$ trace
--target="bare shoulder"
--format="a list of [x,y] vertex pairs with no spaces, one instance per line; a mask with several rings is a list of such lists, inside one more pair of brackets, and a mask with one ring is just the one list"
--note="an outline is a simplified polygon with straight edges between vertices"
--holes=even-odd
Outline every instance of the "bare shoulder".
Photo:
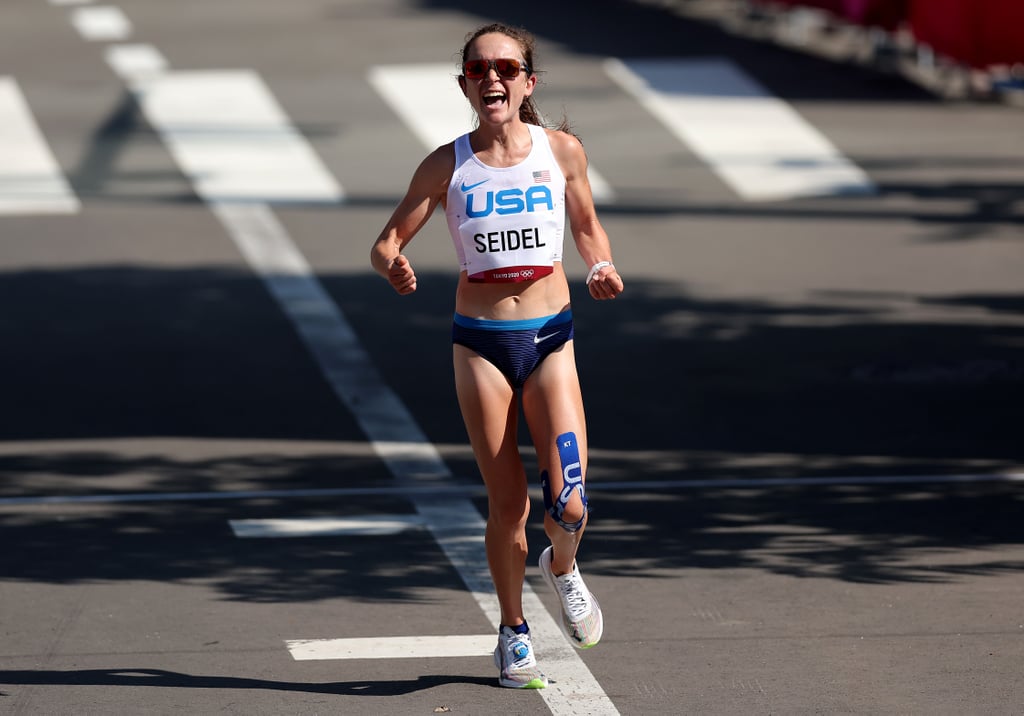
[[545,128],[553,152],[560,161],[585,159],[585,154],[583,146],[579,139],[574,135],[568,132],[556,129]]
[[454,142],[440,146],[424,158],[417,169],[413,179],[413,184],[425,191],[432,194],[445,192],[455,167],[455,157]]
[[578,137],[565,131],[554,129],[546,129],[547,134],[552,151],[568,182],[581,177],[585,177],[588,160],[584,148]]
[[425,158],[421,163],[420,168],[432,175],[445,175],[449,178],[454,171],[455,163],[455,156],[454,141],[438,147]]

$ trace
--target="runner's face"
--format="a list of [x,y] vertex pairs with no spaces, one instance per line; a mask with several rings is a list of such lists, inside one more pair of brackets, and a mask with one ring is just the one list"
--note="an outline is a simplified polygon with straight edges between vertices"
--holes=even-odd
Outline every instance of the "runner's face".
[[[517,116],[524,98],[531,95],[537,78],[522,71],[513,79],[501,78],[493,68],[488,70],[484,78],[475,80],[460,77],[460,83],[464,92],[483,123],[499,124],[508,121]],[[466,60],[480,59],[491,60],[506,58],[516,59],[525,64],[521,48],[516,40],[500,33],[490,33],[477,38],[467,51]]]

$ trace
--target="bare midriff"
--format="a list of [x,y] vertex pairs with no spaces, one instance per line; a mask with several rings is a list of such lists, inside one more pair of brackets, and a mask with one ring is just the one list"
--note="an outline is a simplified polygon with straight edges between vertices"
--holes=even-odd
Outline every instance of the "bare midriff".
[[569,308],[570,300],[568,285],[561,262],[554,262],[552,274],[539,279],[514,283],[488,283],[470,282],[465,271],[461,272],[456,295],[455,309],[457,313],[471,318],[493,320],[520,320],[541,317],[559,313]]

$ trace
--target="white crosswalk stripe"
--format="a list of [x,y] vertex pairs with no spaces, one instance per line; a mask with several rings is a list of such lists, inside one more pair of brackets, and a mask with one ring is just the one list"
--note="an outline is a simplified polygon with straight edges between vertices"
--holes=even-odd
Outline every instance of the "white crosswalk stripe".
[[192,71],[188,72],[166,72],[136,81],[132,85],[145,115],[160,132],[180,167],[192,181],[198,193],[208,201],[332,203],[340,201],[343,195],[341,187],[288,118],[259,75],[250,71]]
[[0,158],[0,214],[74,213],[79,211],[80,203],[63,174],[45,138],[41,132],[18,84],[13,77],[0,76]]
[[494,651],[496,639],[494,634],[457,636],[459,635],[357,638],[331,639],[288,640],[287,647],[295,661],[341,659],[392,659],[490,656]]
[[166,70],[168,66],[167,61],[159,51],[151,45],[145,44],[121,44],[108,47],[105,53],[105,57],[108,64],[125,81],[138,80],[157,74]]
[[382,515],[378,514],[355,518],[321,517],[230,520],[229,523],[235,535],[240,538],[280,538],[358,536],[382,536],[398,534],[407,530],[421,528],[424,521],[417,515]]
[[800,117],[790,105],[775,97],[729,61],[713,58],[705,60],[674,59],[608,60],[605,65],[609,76],[666,126],[669,131],[690,147],[741,197],[748,200],[779,200],[799,197],[873,192],[875,188],[865,174],[844,156],[816,129]]
[[132,24],[125,14],[118,7],[110,6],[91,6],[75,9],[71,14],[72,23],[81,36],[88,41],[99,42],[124,40],[132,34]]
[[[607,74],[707,163],[742,199],[760,201],[874,191],[872,181],[786,103],[774,97],[727,60],[607,60]],[[338,202],[345,193],[289,124],[262,79],[249,71],[168,73],[166,60],[155,47],[145,44],[115,44],[107,48],[104,56],[113,70],[131,84],[148,83],[139,95],[144,111],[166,113],[165,135],[183,168],[203,183],[203,191],[220,199],[282,202],[295,201]],[[13,78],[0,78],[0,146],[8,159],[0,169],[0,214],[78,212],[79,204],[40,133]],[[368,81],[425,148],[433,149],[472,128],[472,112],[457,85],[455,68],[442,63],[375,66],[368,72]],[[195,126],[173,128],[175,111],[192,106],[207,108],[198,134]],[[591,166],[590,179],[597,203],[614,203],[615,192],[607,180]],[[219,167],[232,166],[231,172],[211,174],[195,158],[209,155],[210,143],[218,144]],[[212,101],[229,93],[231,102]]]

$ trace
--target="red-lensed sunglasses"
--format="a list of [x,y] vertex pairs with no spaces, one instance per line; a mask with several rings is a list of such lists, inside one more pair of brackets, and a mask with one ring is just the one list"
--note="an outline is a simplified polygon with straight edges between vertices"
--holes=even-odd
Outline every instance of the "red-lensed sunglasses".
[[468,79],[483,79],[493,67],[499,77],[506,79],[515,79],[522,70],[529,76],[530,70],[528,66],[515,59],[499,59],[493,60],[477,59],[463,62],[463,74]]

